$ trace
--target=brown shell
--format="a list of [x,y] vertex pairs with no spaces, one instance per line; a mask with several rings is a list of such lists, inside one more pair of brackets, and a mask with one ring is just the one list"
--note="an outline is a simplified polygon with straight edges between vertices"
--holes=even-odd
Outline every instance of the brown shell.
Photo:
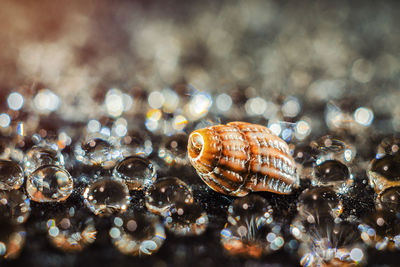
[[199,175],[206,184],[214,190],[221,193],[236,196],[243,196],[247,194],[251,191],[268,191],[281,194],[290,194],[293,188],[298,186],[298,179],[295,172],[295,163],[290,153],[288,145],[264,126],[242,122],[232,122],[225,125],[217,125],[197,130],[190,134],[188,144],[188,153],[189,159]]

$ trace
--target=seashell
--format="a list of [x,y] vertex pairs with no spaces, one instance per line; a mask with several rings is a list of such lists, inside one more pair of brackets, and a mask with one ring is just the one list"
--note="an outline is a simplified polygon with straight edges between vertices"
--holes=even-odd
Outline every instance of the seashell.
[[232,122],[225,125],[217,125],[197,130],[190,134],[188,144],[188,157],[198,174],[206,184],[214,190],[221,193],[234,196],[243,196],[252,191],[268,191],[281,194],[290,194],[295,187],[298,187],[299,181],[295,171],[296,166],[294,160],[291,155],[287,143],[275,135],[267,128],[263,126],[244,122]]

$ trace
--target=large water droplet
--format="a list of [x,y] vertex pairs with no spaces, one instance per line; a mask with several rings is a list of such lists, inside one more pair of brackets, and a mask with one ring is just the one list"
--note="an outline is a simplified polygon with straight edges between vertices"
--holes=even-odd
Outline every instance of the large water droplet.
[[117,164],[113,171],[113,176],[117,178],[122,179],[127,185],[130,190],[140,190],[151,185],[155,181],[156,177],[156,171],[151,161],[147,159],[137,156],[132,156],[123,160]]
[[107,215],[111,214],[115,212],[125,212],[130,202],[129,190],[125,183],[119,179],[104,178],[99,180],[92,182],[85,190],[83,195],[85,200],[84,201],[86,205],[94,214],[99,215]]
[[29,196],[33,201],[40,202],[58,202],[66,200],[72,192],[73,188],[73,180],[70,174],[66,170],[61,168],[57,166],[49,165],[44,166],[40,167],[29,176],[28,176],[26,184],[26,189]]
[[311,182],[313,186],[331,186],[337,192],[343,194],[348,192],[350,188],[353,184],[353,180],[348,167],[342,163],[336,160],[328,160],[323,162],[316,166],[314,170],[314,174]]
[[386,155],[378,159],[373,159],[370,164],[367,171],[367,176],[368,174],[370,184],[378,194],[388,188],[395,186],[400,186],[400,154],[393,155]]
[[392,187],[387,189],[377,196],[377,207],[382,208],[390,210],[390,211],[400,213],[400,186],[395,186],[397,187]]
[[178,203],[192,204],[194,201],[193,195],[190,187],[185,183],[181,180],[175,177],[164,177],[166,178],[158,179],[146,192],[146,196],[145,200],[146,206],[151,212],[162,215],[166,215],[168,211],[174,207]]
[[331,188],[327,187],[317,187],[304,190],[300,196],[297,205],[299,216],[311,223],[316,221],[319,216],[323,216],[328,215],[332,216],[336,218],[343,212],[343,206],[341,201],[336,194]]
[[77,143],[74,151],[76,159],[86,165],[99,165],[103,167],[108,168],[113,167],[118,160],[122,159],[122,155],[121,151],[114,146],[110,141],[105,138],[99,137],[88,137],[81,143]]

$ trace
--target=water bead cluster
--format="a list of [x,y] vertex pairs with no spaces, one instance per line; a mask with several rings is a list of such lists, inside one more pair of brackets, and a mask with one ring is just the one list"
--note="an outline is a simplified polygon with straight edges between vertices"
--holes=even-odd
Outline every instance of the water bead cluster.
[[[3,238],[2,254],[5,259],[17,256],[25,241],[24,225],[29,215],[31,201],[37,202],[44,209],[51,203],[59,203],[63,208],[48,215],[44,220],[49,243],[66,252],[73,253],[82,251],[95,242],[99,233],[98,222],[105,219],[111,222],[107,235],[113,245],[123,254],[134,256],[155,254],[167,241],[169,235],[190,238],[205,234],[206,230],[215,227],[215,221],[224,221],[218,226],[219,240],[225,254],[231,257],[260,259],[280,251],[285,251],[298,258],[301,266],[324,266],[336,264],[364,265],[367,261],[367,246],[380,250],[396,250],[399,246],[398,215],[400,188],[396,165],[400,143],[396,138],[383,139],[373,160],[357,157],[359,141],[338,137],[345,128],[360,131],[370,123],[361,123],[369,113],[362,109],[355,112],[351,124],[342,123],[329,125],[332,135],[310,138],[311,122],[306,118],[302,119],[300,98],[286,97],[280,105],[256,96],[248,98],[244,104],[245,113],[237,113],[238,106],[233,104],[231,96],[222,93],[213,97],[209,94],[195,91],[185,99],[172,90],[163,90],[149,94],[147,100],[148,109],[141,128],[123,116],[129,112],[129,105],[123,102],[124,94],[116,88],[107,93],[105,101],[106,118],[91,119],[78,127],[62,127],[55,132],[42,126],[29,140],[27,130],[33,127],[27,122],[20,122],[17,139],[22,140],[5,147],[0,164],[1,179],[0,188],[4,193],[6,216],[12,218],[4,229],[14,234]],[[212,115],[227,116],[229,110],[250,120],[266,113],[271,111],[266,124],[269,129],[288,142],[301,180],[301,188],[295,192],[295,196],[288,196],[289,209],[284,211],[279,201],[286,200],[269,194],[250,194],[244,198],[230,199],[228,206],[219,208],[217,219],[207,211],[210,192],[194,173],[189,165],[186,153],[188,133],[193,129],[214,125],[216,121],[204,120]],[[372,210],[354,203],[363,191],[375,205]],[[326,120],[349,120],[349,116],[337,117],[329,115]],[[297,123],[283,123],[279,118],[293,118]],[[176,96],[183,105],[182,111],[174,104]],[[191,177],[175,177],[174,173],[187,174]],[[376,196],[367,190],[372,187]],[[364,172],[368,179],[361,179]]]
[[[122,253],[130,255],[149,255],[158,250],[166,239],[166,228],[171,234],[184,235],[200,235],[206,230],[208,223],[208,215],[195,200],[190,187],[178,178],[162,178],[156,181],[157,175],[156,167],[151,160],[146,158],[146,153],[152,153],[146,134],[135,135],[132,131],[129,141],[126,137],[122,140],[102,134],[93,135],[89,134],[76,144],[72,154],[66,153],[50,140],[39,138],[33,146],[25,152],[20,162],[3,158],[0,162],[2,206],[10,210],[2,214],[9,217],[4,223],[10,221],[7,231],[13,230],[11,237],[5,236],[3,240],[2,254],[4,258],[11,258],[16,256],[23,245],[25,237],[22,226],[29,215],[30,207],[29,200],[41,203],[66,203],[61,211],[51,214],[46,222],[48,239],[54,246],[67,252],[79,252],[96,240],[97,232],[94,216],[112,218],[113,226],[108,233],[112,242]],[[131,203],[130,191],[144,191],[146,196],[146,205],[149,211],[135,210]],[[65,161],[64,155],[70,160],[76,159],[75,168],[87,169],[92,176],[73,177],[67,170],[68,162]],[[174,155],[175,151],[183,149],[180,142],[179,148],[168,146],[170,157],[176,162],[187,155]],[[67,201],[71,194],[80,194],[84,207],[80,205],[72,205]],[[91,168],[109,172],[108,176],[90,172]],[[169,143],[175,142],[171,136]]]

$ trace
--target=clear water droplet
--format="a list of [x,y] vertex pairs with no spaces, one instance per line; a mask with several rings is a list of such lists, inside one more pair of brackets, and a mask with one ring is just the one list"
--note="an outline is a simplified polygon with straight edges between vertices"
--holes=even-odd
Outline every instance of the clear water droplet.
[[336,160],[327,160],[315,166],[314,170],[314,174],[312,178],[311,182],[313,186],[330,186],[338,193],[343,194],[348,193],[349,189],[354,184],[353,178],[348,167],[342,163]]
[[163,159],[168,165],[172,165],[176,164],[180,165],[184,165],[188,163],[186,155],[187,148],[188,142],[188,138],[187,134],[183,133],[179,133],[165,139],[162,144],[158,152],[159,157]]
[[137,156],[133,156],[126,158],[117,164],[113,171],[113,176],[122,180],[125,182],[130,190],[140,190],[149,186],[155,181],[156,177],[156,171],[151,161],[147,159]]
[[46,165],[38,168],[32,174],[28,176],[26,184],[26,189],[29,196],[33,201],[40,202],[58,202],[66,200],[69,197],[73,190],[73,180],[70,174],[64,169],[57,166],[50,165]]
[[83,195],[84,197],[84,202],[89,209],[96,215],[109,215],[115,212],[125,212],[130,202],[129,190],[125,183],[119,179],[107,178],[102,178],[91,183],[85,190]]
[[311,223],[316,221],[319,216],[327,216],[329,215],[336,218],[342,214],[343,210],[343,206],[342,202],[338,197],[334,190],[328,187],[317,187],[304,190],[299,197],[299,200],[297,204],[297,209],[299,213],[299,216]]
[[390,212],[395,212],[400,213],[400,186],[395,186],[397,187],[392,187],[387,189],[378,195],[377,200],[377,206],[382,209],[382,208],[392,211]]
[[30,174],[40,167],[46,165],[54,165],[62,167],[64,166],[64,157],[60,152],[48,147],[34,146],[26,154],[24,160],[25,172],[28,176]]
[[199,204],[195,203],[189,204],[182,202],[177,202],[174,207],[168,211],[164,218],[164,224],[167,229],[172,232],[176,235],[182,236],[199,235],[203,233],[206,229],[208,225],[208,216],[206,212],[202,208]]
[[165,231],[163,226],[158,217],[149,213],[137,212],[131,210],[113,219],[114,224],[109,233],[113,244],[119,251],[125,254],[134,256],[139,255],[150,255],[158,251],[166,239]]
[[388,188],[396,186],[400,186],[400,154],[393,155],[386,155],[378,159],[373,159],[369,165],[367,172],[369,178],[369,182],[372,187],[378,194]]
[[0,160],[0,190],[9,190],[16,189],[20,188],[23,183],[24,179],[24,174],[22,169],[16,162],[7,160]]
[[92,166],[93,165],[99,165],[105,168],[109,168],[113,167],[118,160],[122,159],[122,152],[113,145],[111,141],[104,137],[88,137],[81,143],[78,142],[76,146],[74,151],[76,159],[86,165]]
[[162,215],[166,215],[168,211],[174,207],[178,203],[192,204],[194,200],[191,188],[188,185],[178,178],[174,177],[166,177],[157,180],[146,192],[145,202],[146,206],[151,212]]
[[48,238],[54,246],[68,252],[78,252],[84,249],[88,245],[95,241],[97,232],[95,225],[94,219],[82,209],[78,210],[73,206],[57,213],[47,220]]

